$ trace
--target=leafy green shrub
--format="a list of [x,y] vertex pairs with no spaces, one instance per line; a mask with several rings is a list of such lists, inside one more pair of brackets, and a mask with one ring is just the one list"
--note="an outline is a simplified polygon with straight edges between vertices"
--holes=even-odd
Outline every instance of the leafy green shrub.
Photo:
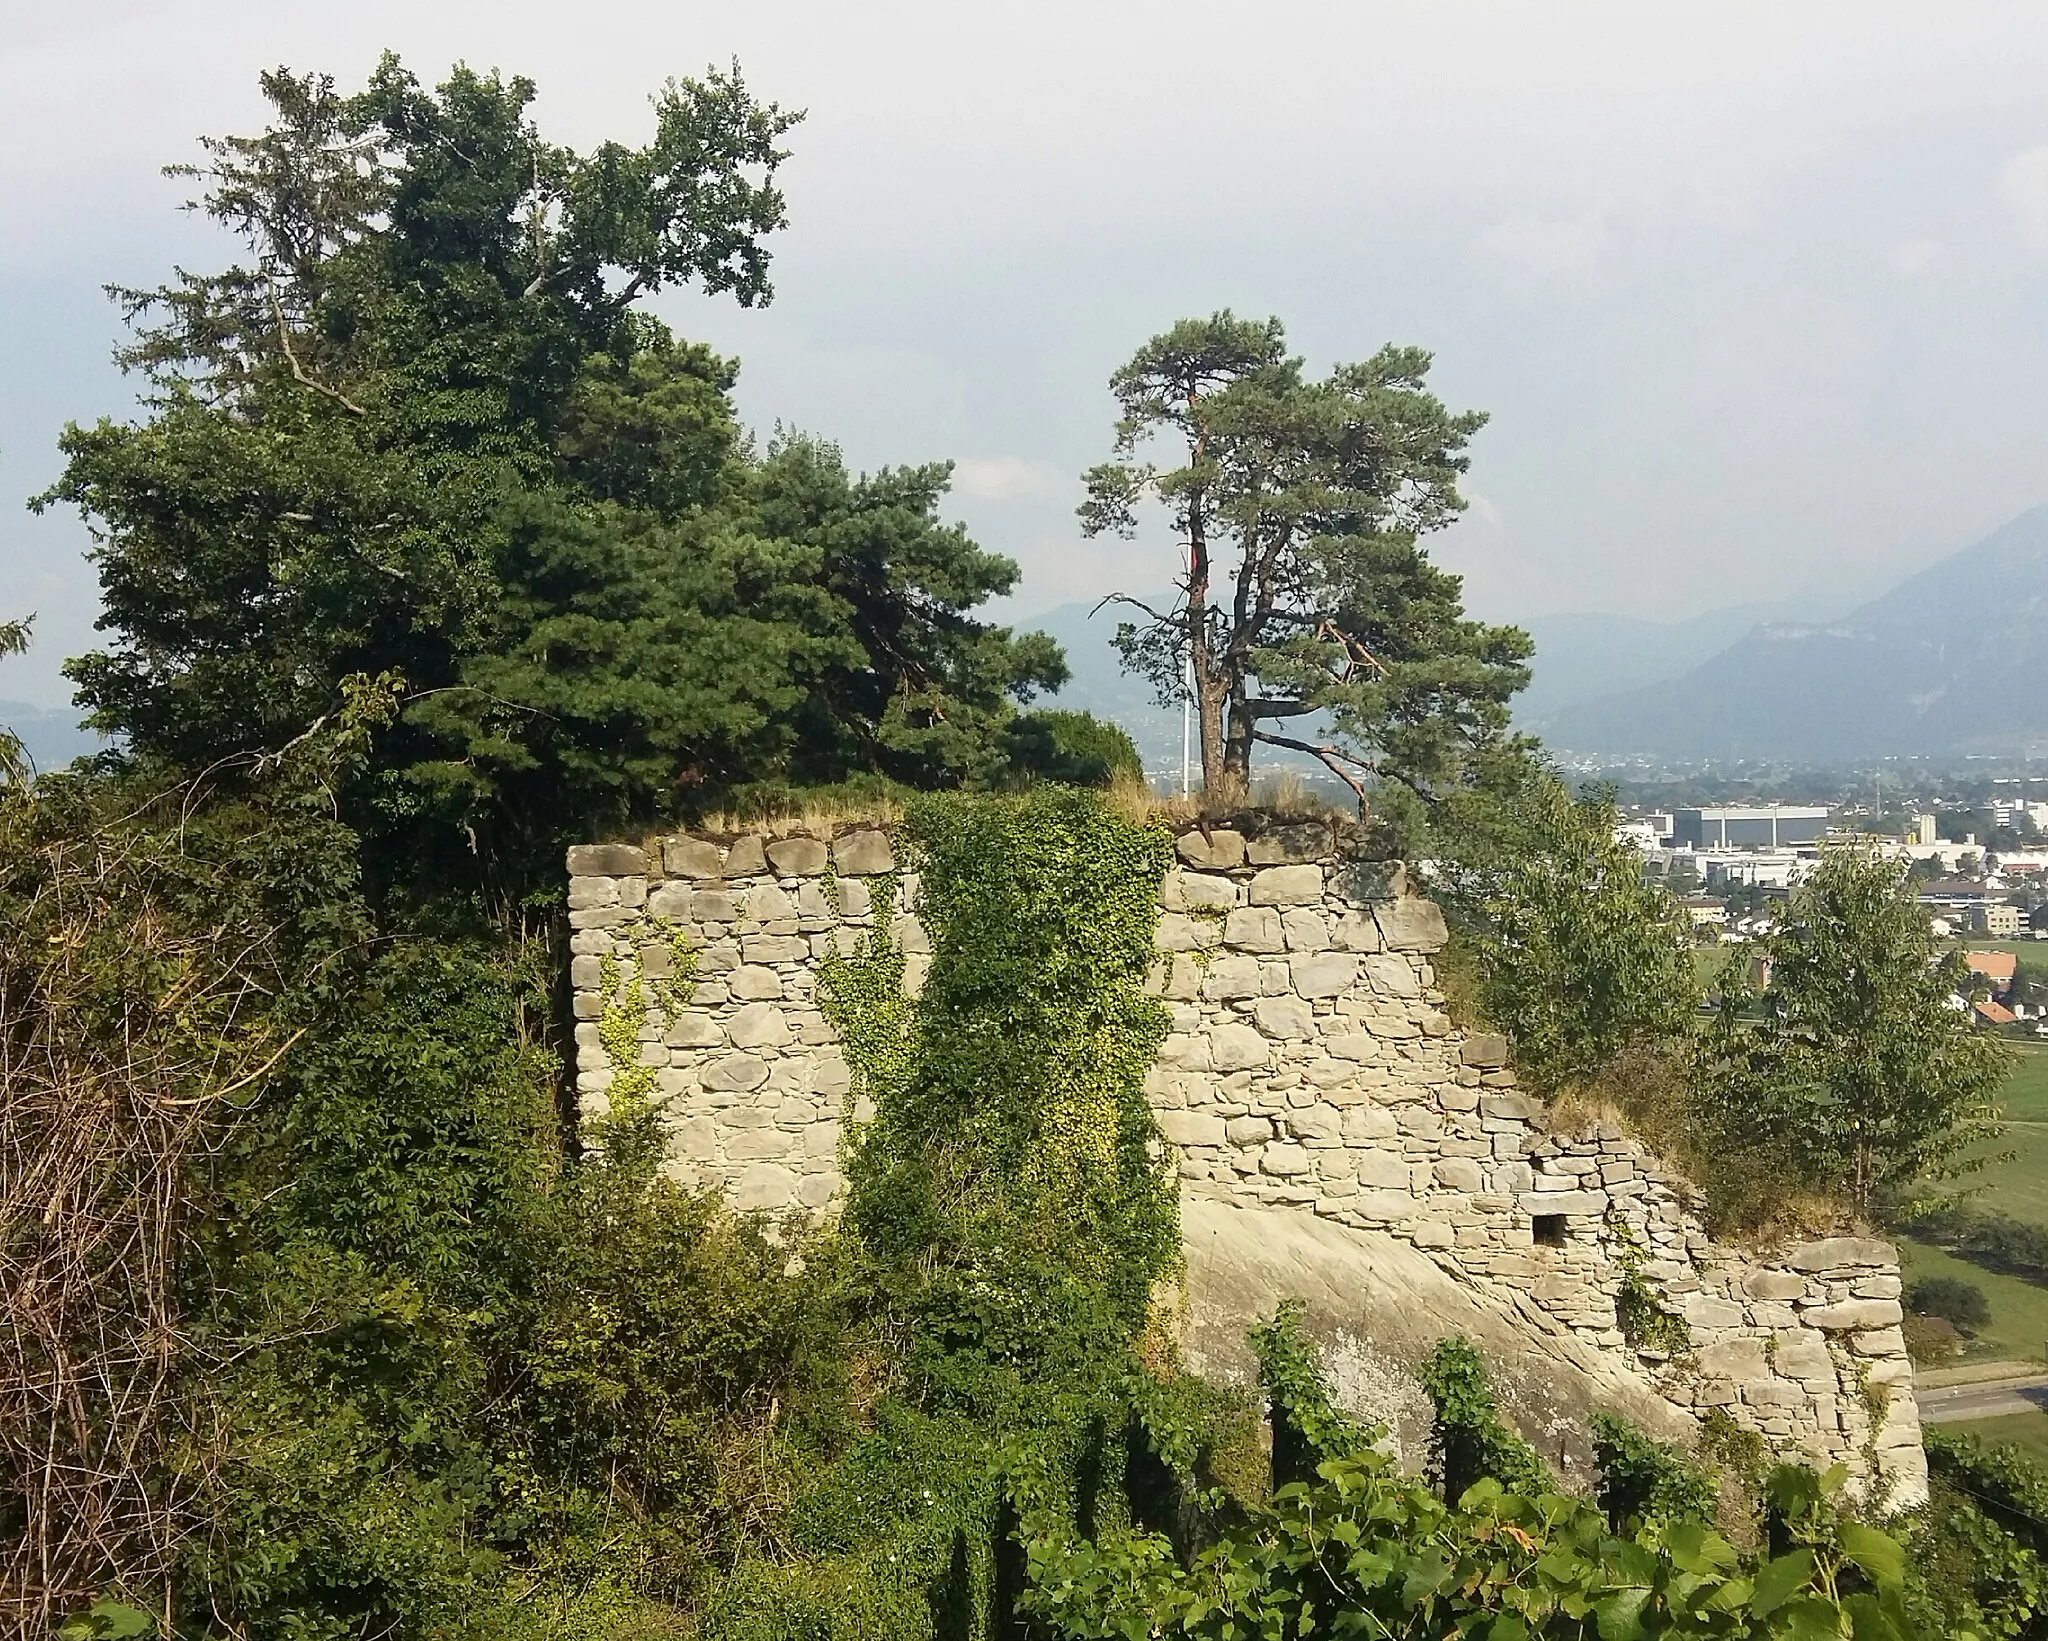
[[1499,1420],[1494,1394],[1483,1362],[1469,1341],[1455,1337],[1442,1340],[1418,1374],[1435,1412],[1428,1473],[1446,1500],[1455,1500],[1482,1478],[1491,1478],[1508,1490],[1536,1495],[1552,1489],[1550,1473],[1533,1447]]
[[1985,1512],[1964,1477],[1953,1473],[1931,1453],[1930,1500],[1913,1523],[1909,1543],[1914,1576],[1911,1602],[1925,1629],[1935,1633],[1975,1633],[2015,1641],[2030,1641],[2048,1629],[2048,1572],[2035,1548]]
[[1049,782],[1090,787],[1109,787],[1120,780],[1143,782],[1143,762],[1129,734],[1116,723],[1098,719],[1088,712],[1046,709],[1018,714],[1005,725],[1000,738],[1008,780],[1015,782]]
[[1917,1281],[1907,1291],[1907,1305],[1917,1316],[1940,1318],[1965,1331],[1971,1331],[1990,1322],[1990,1308],[1983,1290],[1976,1284],[1960,1278],[1934,1277]]
[[1916,1363],[1935,1364],[1952,1361],[1962,1354],[1965,1343],[1964,1336],[1953,1324],[1942,1318],[1916,1315],[1909,1312],[1903,1320],[1902,1331],[1910,1358]]
[[1595,1461],[1600,1474],[1599,1502],[1616,1533],[1650,1521],[1713,1521],[1718,1490],[1713,1477],[1677,1445],[1653,1440],[1620,1418],[1604,1412],[1595,1412],[1591,1420]]
[[1897,1540],[1874,1527],[1838,1518],[1811,1473],[1786,1475],[1780,1488],[1787,1545],[1779,1554],[1749,1560],[1701,1521],[1658,1522],[1629,1535],[1613,1534],[1595,1505],[1553,1493],[1517,1495],[1484,1478],[1453,1502],[1395,1471],[1389,1457],[1370,1451],[1322,1464],[1316,1484],[1291,1484],[1183,1566],[1156,1535],[1130,1534],[1089,1541],[1048,1510],[1027,1516],[1024,1527],[1030,1577],[1019,1604],[1051,1638],[1161,1637],[1184,1641],[1288,1641],[1309,1636],[1643,1638],[1660,1636],[1906,1639],[1944,1633],[1919,1627],[1908,1607],[1903,1552]]
[[1345,1457],[1374,1446],[1384,1431],[1336,1410],[1328,1395],[1320,1352],[1303,1328],[1303,1308],[1299,1300],[1283,1300],[1270,1324],[1254,1328],[1249,1337],[1268,1403],[1272,1444],[1271,1474],[1273,1487],[1312,1480],[1321,1461]]

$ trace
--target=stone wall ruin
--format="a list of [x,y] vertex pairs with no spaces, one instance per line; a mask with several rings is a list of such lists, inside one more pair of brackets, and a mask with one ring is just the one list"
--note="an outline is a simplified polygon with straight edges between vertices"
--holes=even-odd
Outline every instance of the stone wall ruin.
[[[1560,1402],[1588,1396],[1681,1436],[1712,1409],[1821,1465],[1842,1462],[1892,1509],[1919,1503],[1927,1489],[1894,1251],[1883,1242],[1832,1237],[1757,1254],[1713,1242],[1682,1183],[1615,1123],[1557,1132],[1516,1084],[1504,1040],[1454,1026],[1430,965],[1446,938],[1441,913],[1354,828],[1326,822],[1251,822],[1183,831],[1160,897],[1158,986],[1173,1022],[1147,1086],[1161,1131],[1177,1151],[1187,1213],[1213,1239],[1274,1239],[1256,1226],[1324,1226],[1303,1241],[1334,1312],[1402,1266],[1411,1295],[1428,1267],[1578,1388]],[[613,1071],[597,1033],[606,965],[660,979],[673,959],[665,930],[679,925],[699,959],[691,1003],[668,1019],[651,1008],[639,1028],[640,1055],[665,1098],[673,1171],[694,1186],[720,1185],[742,1209],[825,1211],[836,1193],[852,1078],[814,994],[822,959],[874,925],[876,880],[899,865],[888,832],[866,825],[823,836],[676,837],[573,848],[568,857],[580,1099],[601,1112]],[[1623,1332],[1617,1302],[1626,1286],[1685,1323],[1690,1348],[1657,1350]],[[914,991],[929,960],[909,871],[891,911]],[[1223,1309],[1257,1306],[1257,1255],[1249,1243],[1229,1266],[1253,1284]],[[1191,1280],[1212,1267],[1190,1247]]]

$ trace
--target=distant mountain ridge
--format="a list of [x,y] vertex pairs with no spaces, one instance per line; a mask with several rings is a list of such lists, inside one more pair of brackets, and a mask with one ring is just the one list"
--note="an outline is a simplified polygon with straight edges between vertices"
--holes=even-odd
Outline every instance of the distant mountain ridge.
[[1649,755],[1686,758],[1789,758],[1810,761],[2017,751],[2048,743],[2048,506],[2029,511],[1837,621],[1765,623],[1673,678],[1563,706],[1535,724],[1551,747],[1580,755]]
[[66,708],[48,709],[18,702],[0,701],[0,725],[18,736],[34,765],[40,770],[60,769],[76,758],[96,754],[109,744],[106,738],[82,726],[78,710]]
[[1515,718],[1524,726],[1538,728],[1564,709],[1603,696],[1632,690],[1679,676],[1765,623],[1811,618],[1823,612],[1812,600],[1740,603],[1669,623],[1593,611],[1554,614],[1516,620],[1535,642],[1531,684],[1514,699]]

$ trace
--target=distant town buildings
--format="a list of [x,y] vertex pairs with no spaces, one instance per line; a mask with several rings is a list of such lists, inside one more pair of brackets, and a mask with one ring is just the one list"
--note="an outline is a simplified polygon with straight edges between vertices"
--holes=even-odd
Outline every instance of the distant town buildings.
[[1673,843],[1699,849],[1779,848],[1818,844],[1828,831],[1832,812],[1829,808],[1771,805],[1680,809],[1673,814]]
[[1972,911],[1970,926],[1973,932],[1994,938],[2009,939],[2016,937],[2021,926],[2021,915],[2018,908],[2002,901],[1983,904]]

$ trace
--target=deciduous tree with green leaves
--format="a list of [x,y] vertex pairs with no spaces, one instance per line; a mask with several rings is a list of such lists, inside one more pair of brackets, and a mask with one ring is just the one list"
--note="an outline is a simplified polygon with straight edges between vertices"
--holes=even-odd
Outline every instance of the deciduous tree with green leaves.
[[1436,879],[1477,968],[1478,1001],[1486,1015],[1512,1037],[1517,1067],[1534,1087],[1547,1091],[1592,1078],[1629,1046],[1685,1044],[1699,1000],[1686,918],[1668,891],[1645,881],[1640,855],[1616,834],[1617,814],[1610,795],[1597,791],[1578,798],[1554,774],[1537,775],[1503,802],[1455,802],[1456,818],[1439,828],[1445,843]]
[[[1375,793],[1407,791],[1427,800],[1467,779],[1471,762],[1508,735],[1508,699],[1528,681],[1526,633],[1465,618],[1459,578],[1433,565],[1419,541],[1465,508],[1456,483],[1469,464],[1464,447],[1484,416],[1450,411],[1424,387],[1431,357],[1420,349],[1393,347],[1315,380],[1287,350],[1280,320],[1246,321],[1226,312],[1181,322],[1145,344],[1110,380],[1120,411],[1113,458],[1085,473],[1084,532],[1134,534],[1147,503],[1163,508],[1183,548],[1176,603],[1162,610],[1125,598],[1144,618],[1118,628],[1123,661],[1171,703],[1181,700],[1183,668],[1191,670],[1205,787],[1212,795],[1243,795],[1256,744],[1310,752],[1347,781],[1367,804]],[[1179,465],[1156,458],[1156,441],[1178,446]],[[1324,733],[1282,731],[1306,718],[1328,726]]]
[[1970,1145],[1999,1131],[1993,1095],[2009,1067],[2010,1050],[1976,1031],[1949,999],[1961,976],[1959,958],[1938,952],[1922,910],[1894,864],[1850,846],[1829,849],[1814,874],[1793,893],[1779,929],[1752,948],[1756,961],[1726,991],[1704,1064],[1700,1112],[1711,1135],[1724,1149],[1767,1153],[1797,1180],[1838,1194],[1866,1214],[1879,1193],[1955,1175]]

